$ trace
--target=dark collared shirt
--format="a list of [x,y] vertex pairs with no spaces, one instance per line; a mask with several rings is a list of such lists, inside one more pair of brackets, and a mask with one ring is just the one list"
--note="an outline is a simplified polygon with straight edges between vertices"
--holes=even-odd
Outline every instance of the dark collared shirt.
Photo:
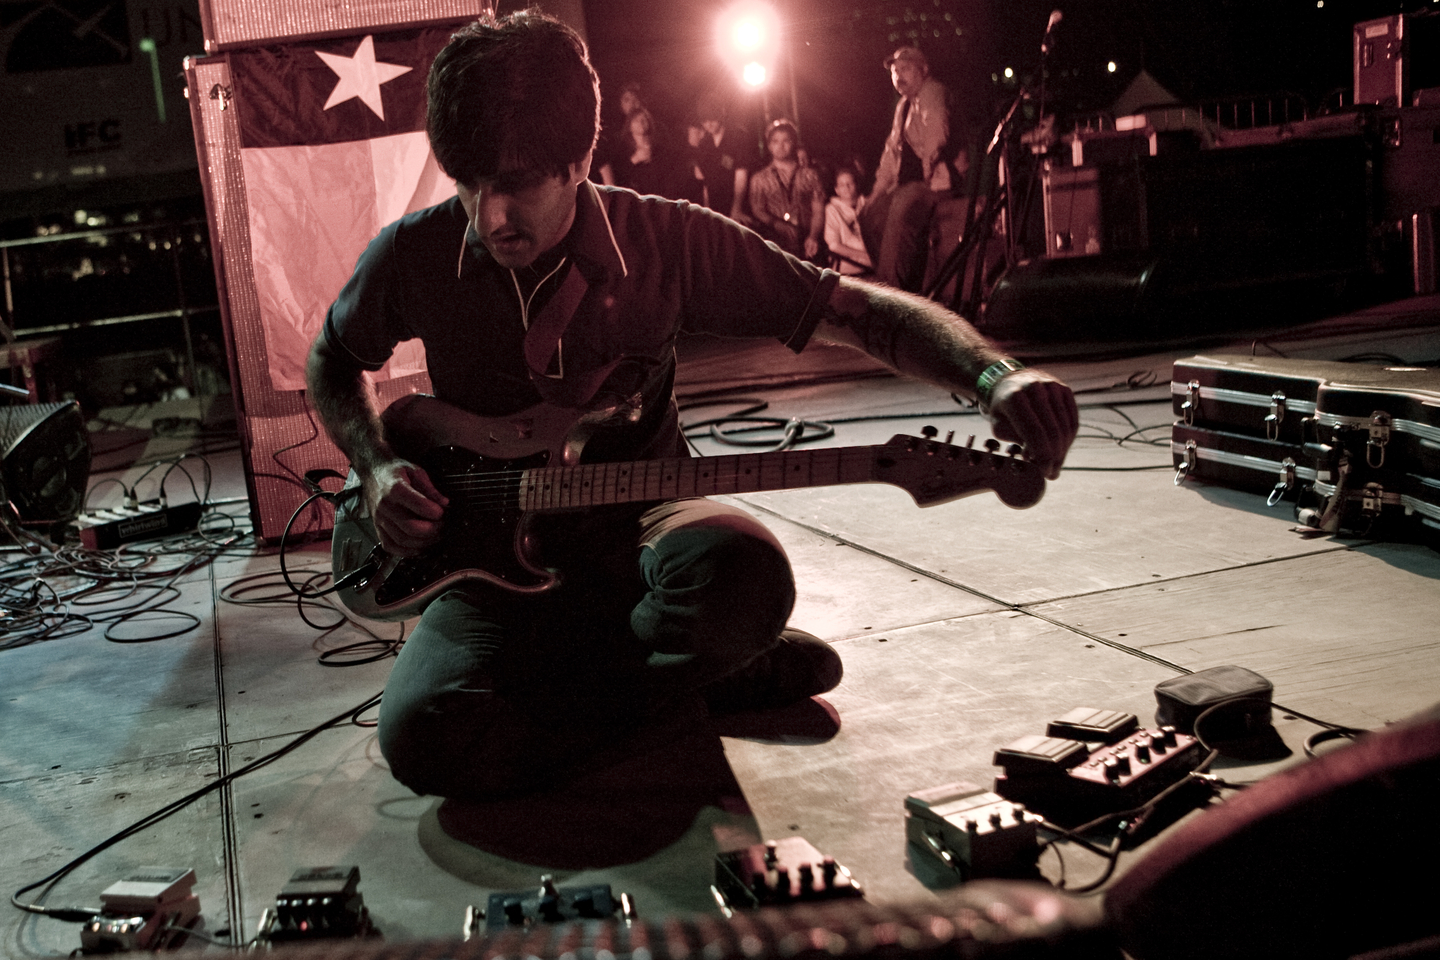
[[[683,454],[672,393],[676,337],[683,332],[742,338],[778,338],[797,353],[809,339],[839,276],[776,250],[753,232],[703,208],[585,182],[579,188],[575,223],[558,248],[566,257],[561,269],[537,289],[527,312],[532,322],[572,270],[579,270],[588,286],[562,338],[563,372],[568,380],[616,363],[600,394],[642,398],[640,421],[604,432],[586,446],[585,460],[635,459]],[[471,231],[457,197],[389,224],[370,244],[327,316],[320,349],[371,370],[380,368],[400,340],[422,339],[435,396],[481,416],[503,416],[532,406],[543,398],[522,357],[525,332],[520,301],[510,270],[497,265]],[[527,295],[535,280],[520,278]]]

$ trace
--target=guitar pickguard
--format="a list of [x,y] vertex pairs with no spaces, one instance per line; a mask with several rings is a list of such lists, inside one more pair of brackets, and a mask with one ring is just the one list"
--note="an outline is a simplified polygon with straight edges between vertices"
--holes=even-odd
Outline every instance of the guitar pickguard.
[[494,460],[458,447],[439,447],[418,461],[448,501],[441,542],[421,556],[412,558],[390,557],[379,549],[372,522],[356,495],[337,510],[332,552],[334,575],[338,581],[369,563],[381,563],[371,575],[339,591],[345,606],[367,618],[385,620],[405,619],[419,613],[432,599],[459,583],[482,581],[519,593],[542,593],[558,583],[557,575],[531,562],[525,514],[518,508],[517,497],[521,470],[545,465],[550,456],[545,450],[518,460]]

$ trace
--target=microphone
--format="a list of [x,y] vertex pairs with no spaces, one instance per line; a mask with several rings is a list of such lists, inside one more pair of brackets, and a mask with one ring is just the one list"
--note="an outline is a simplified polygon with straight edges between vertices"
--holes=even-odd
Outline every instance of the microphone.
[[1042,39],[1042,46],[1041,44],[1042,55],[1048,54],[1053,46],[1052,37],[1054,29],[1063,19],[1063,12],[1059,9],[1055,9],[1050,14],[1045,33]]

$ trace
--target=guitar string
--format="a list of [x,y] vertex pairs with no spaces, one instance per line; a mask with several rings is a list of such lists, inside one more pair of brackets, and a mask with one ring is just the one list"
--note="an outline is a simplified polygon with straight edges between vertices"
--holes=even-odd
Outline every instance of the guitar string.
[[[544,467],[460,472],[445,477],[447,489],[463,498],[468,509],[501,509],[518,504],[521,499],[546,505],[569,506],[575,497],[592,504],[597,492],[603,500],[634,491],[633,500],[649,499],[651,485],[660,484],[654,495],[662,498],[665,484],[693,486],[695,495],[753,492],[763,487],[749,487],[749,481],[764,481],[766,470],[741,470],[747,462],[759,463],[773,454],[743,454],[705,458],[711,469],[699,471],[699,460],[683,461],[666,475],[656,476],[649,467],[658,461],[640,461],[644,469],[630,469],[630,476],[606,475],[616,465],[603,463],[563,467]],[[835,469],[835,478],[826,482],[844,482],[839,475],[845,467],[870,462],[874,454],[868,446],[856,452],[840,451],[832,457],[824,455],[831,451],[790,451],[797,455],[784,459],[808,462],[807,482],[814,478],[818,459],[822,476]],[[571,500],[570,504],[556,504],[555,499]],[[629,491],[618,487],[628,482]]]

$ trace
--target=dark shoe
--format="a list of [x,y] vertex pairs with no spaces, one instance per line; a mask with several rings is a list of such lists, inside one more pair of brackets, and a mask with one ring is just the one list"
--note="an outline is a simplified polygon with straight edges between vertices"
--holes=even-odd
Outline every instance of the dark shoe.
[[827,642],[805,632],[787,628],[781,632],[777,644],[733,673],[708,684],[701,690],[713,716],[784,707],[834,689],[841,681],[843,668],[840,657]]

